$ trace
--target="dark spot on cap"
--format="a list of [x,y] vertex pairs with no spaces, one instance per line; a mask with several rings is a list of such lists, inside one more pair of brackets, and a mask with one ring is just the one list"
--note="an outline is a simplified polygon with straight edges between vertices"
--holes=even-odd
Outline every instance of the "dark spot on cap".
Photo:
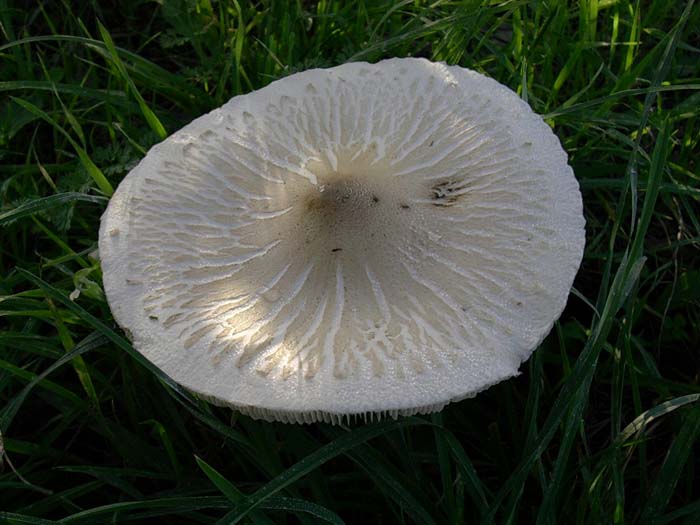
[[332,252],[337,252],[342,251],[342,248],[335,248],[330,251]]
[[409,209],[410,207],[409,205],[405,204],[400,204],[400,208],[405,209]]
[[378,203],[379,202],[379,198],[375,195],[372,196],[372,200],[374,203]]
[[453,205],[462,197],[464,196],[467,183],[462,180],[448,180],[436,183],[431,189],[433,202],[434,206],[440,206],[444,207]]

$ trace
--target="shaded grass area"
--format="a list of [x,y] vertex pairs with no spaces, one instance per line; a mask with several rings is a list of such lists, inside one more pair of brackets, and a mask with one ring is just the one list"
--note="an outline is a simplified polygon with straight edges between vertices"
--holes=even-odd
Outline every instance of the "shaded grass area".
[[[700,9],[691,2],[658,0],[505,1],[243,1],[183,0],[100,2],[0,2],[0,426],[3,463],[0,473],[0,523],[356,523],[697,523],[699,514],[700,350]],[[194,399],[136,354],[113,321],[104,298],[95,252],[99,218],[113,189],[148,148],[195,117],[238,95],[299,70],[391,56],[421,56],[476,69],[515,89],[550,124],[563,143],[583,191],[587,228],[587,250],[566,312],[518,377],[435,415],[368,424],[295,426],[258,422]]]

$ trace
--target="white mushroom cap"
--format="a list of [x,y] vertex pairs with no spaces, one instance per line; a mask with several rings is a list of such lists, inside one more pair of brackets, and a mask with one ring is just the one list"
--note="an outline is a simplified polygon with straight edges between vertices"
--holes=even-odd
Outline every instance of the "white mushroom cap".
[[338,421],[348,415],[395,415],[432,412],[514,375],[559,318],[584,252],[584,223],[580,190],[560,143],[547,125],[510,89],[474,71],[418,59],[389,59],[376,64],[353,63],[291,75],[255,92],[234,98],[222,107],[200,117],[151,150],[121,183],[102,219],[99,244],[107,296],[117,322],[131,334],[135,348],[182,385],[216,403],[232,406],[255,417],[289,422]]

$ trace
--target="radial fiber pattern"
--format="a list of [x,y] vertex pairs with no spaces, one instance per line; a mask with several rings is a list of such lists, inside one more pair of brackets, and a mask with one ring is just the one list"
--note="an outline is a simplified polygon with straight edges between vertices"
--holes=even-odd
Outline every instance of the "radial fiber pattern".
[[152,150],[122,183],[104,218],[100,242],[107,294],[117,320],[131,332],[135,347],[189,389],[257,416],[286,421],[337,420],[341,414],[375,412],[393,415],[435,410],[514,374],[560,315],[582,256],[584,237],[581,196],[560,144],[548,127],[510,90],[475,72],[413,58],[369,64],[359,63],[293,75],[252,94],[239,97],[189,125]]

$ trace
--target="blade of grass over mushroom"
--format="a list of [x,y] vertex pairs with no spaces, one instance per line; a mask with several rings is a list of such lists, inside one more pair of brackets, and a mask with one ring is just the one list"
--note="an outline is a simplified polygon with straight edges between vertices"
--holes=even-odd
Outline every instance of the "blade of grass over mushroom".
[[12,100],[28,111],[43,119],[63,135],[65,136],[77,153],[81,163],[103,193],[110,197],[114,191],[111,185],[102,172],[94,163],[83,148],[52,118],[45,112],[30,102],[16,97],[11,97]]

